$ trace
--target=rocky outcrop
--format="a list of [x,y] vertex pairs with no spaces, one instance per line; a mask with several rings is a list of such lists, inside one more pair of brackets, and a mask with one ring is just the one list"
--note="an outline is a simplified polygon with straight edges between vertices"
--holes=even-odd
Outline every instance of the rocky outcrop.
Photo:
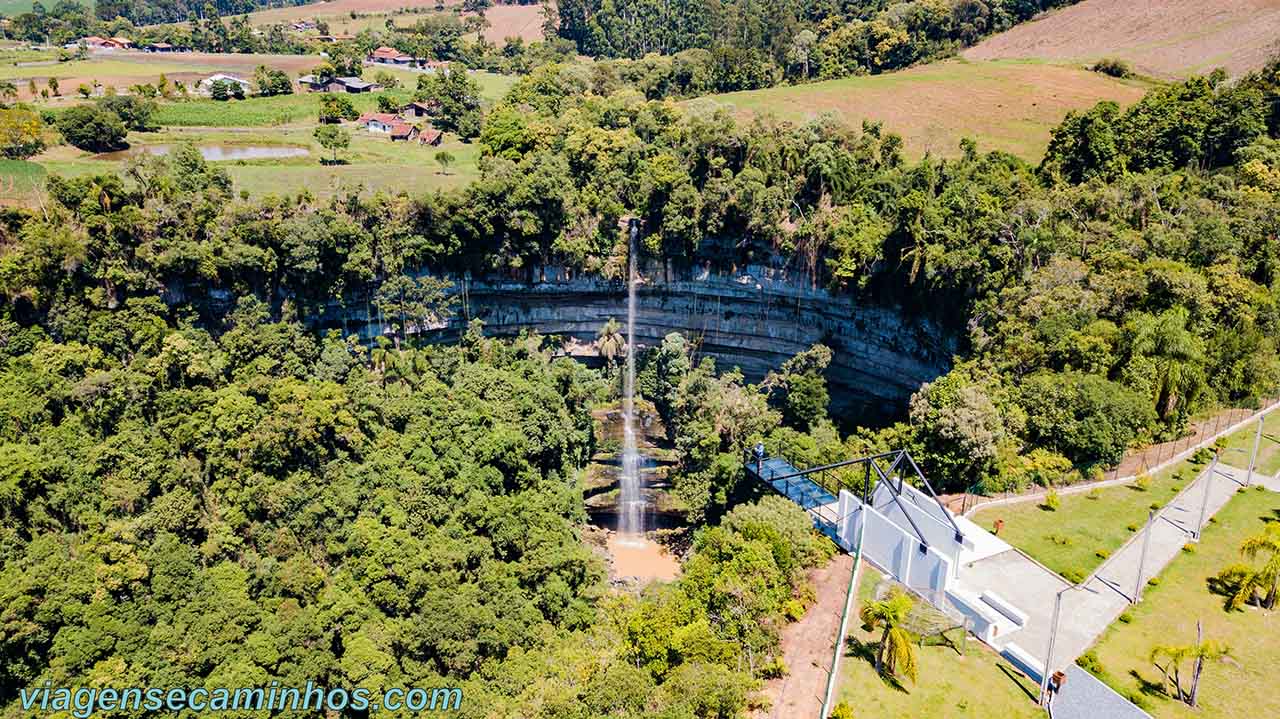
[[[756,381],[789,358],[818,342],[834,350],[828,374],[834,408],[869,420],[875,415],[901,416],[906,400],[922,384],[945,372],[956,349],[956,340],[931,320],[909,316],[898,308],[862,305],[849,296],[837,295],[758,270],[731,276],[692,271],[665,277],[663,272],[647,272],[637,291],[636,343],[642,347],[657,345],[671,331],[685,335],[704,353],[715,357],[720,368],[740,367],[749,381]],[[426,334],[442,341],[457,339],[471,318],[482,319],[488,335],[513,335],[530,328],[547,335],[563,335],[590,344],[610,317],[626,323],[626,283],[587,276],[571,277],[549,268],[536,281],[523,282],[457,277],[458,311],[444,326],[427,329]],[[347,301],[345,308],[334,305],[317,322],[370,338],[380,331],[376,316],[371,323],[364,312],[367,303]]]

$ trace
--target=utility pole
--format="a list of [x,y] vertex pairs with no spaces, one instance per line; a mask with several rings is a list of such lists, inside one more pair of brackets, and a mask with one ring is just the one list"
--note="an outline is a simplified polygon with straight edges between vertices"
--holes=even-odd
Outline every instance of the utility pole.
[[1048,707],[1049,699],[1049,692],[1048,687],[1059,624],[1063,594],[1076,587],[1072,586],[1061,590],[1056,594],[1054,610],[1052,616],[1049,640],[1047,653],[1041,675],[1039,704]]
[[1256,433],[1245,486],[1246,488],[1250,486],[1256,467],[1257,457],[1259,452],[1265,415],[1258,417]]
[[1208,470],[1205,482],[1205,487],[1199,519],[1196,530],[1195,536],[1195,540],[1199,543],[1205,522],[1207,510],[1207,506],[1212,487],[1214,477],[1219,459],[1219,453],[1216,452]]
[[860,566],[862,559],[862,548],[865,535],[866,517],[862,516],[859,525],[859,530],[857,544],[853,553],[853,566],[850,577],[850,581],[834,647],[831,670],[829,674],[822,702],[820,719],[827,719],[833,707],[834,692],[839,670],[840,659],[843,652],[843,643],[858,588],[858,581]]
[[1143,544],[1138,567],[1134,597],[1131,603],[1135,604],[1141,601],[1142,597],[1143,579],[1145,564],[1147,557],[1151,534],[1154,527],[1154,520],[1156,516],[1156,510],[1150,510],[1148,522],[1144,530]]

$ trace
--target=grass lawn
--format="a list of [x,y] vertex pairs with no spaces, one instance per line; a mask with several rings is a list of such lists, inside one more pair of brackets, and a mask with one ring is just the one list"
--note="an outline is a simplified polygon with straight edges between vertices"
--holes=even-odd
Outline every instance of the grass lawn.
[[[1124,695],[1137,694],[1156,717],[1217,719],[1280,716],[1280,694],[1276,690],[1274,671],[1280,663],[1280,611],[1267,612],[1253,607],[1230,613],[1225,611],[1223,597],[1210,592],[1207,580],[1226,566],[1242,560],[1237,550],[1243,539],[1262,530],[1266,522],[1280,519],[1280,495],[1269,491],[1245,490],[1233,498],[1216,516],[1194,553],[1181,553],[1160,576],[1159,585],[1147,588],[1144,601],[1131,610],[1132,622],[1113,624],[1094,647],[1109,682]],[[1166,697],[1159,689],[1160,674],[1147,659],[1155,645],[1187,645],[1195,642],[1197,620],[1202,621],[1206,638],[1224,643],[1231,649],[1228,659],[1207,664],[1200,685],[1198,712]]]
[[[1031,502],[981,509],[975,513],[974,522],[989,529],[997,518],[1005,521],[1001,538],[1022,550],[1054,571],[1072,580],[1085,577],[1104,560],[1096,554],[1100,550],[1109,554],[1119,548],[1131,535],[1130,526],[1140,527],[1146,522],[1151,503],[1165,505],[1202,469],[1184,461],[1172,467],[1153,474],[1150,489],[1141,492],[1132,484],[1099,489],[1094,499],[1083,493],[1063,496],[1058,511],[1048,511],[1037,503]],[[1271,475],[1280,470],[1280,409],[1265,418],[1262,446],[1259,452],[1259,472]],[[1226,447],[1244,452],[1225,452],[1222,460],[1236,467],[1246,467],[1253,444],[1256,425],[1250,425],[1226,437]]]
[[[1264,475],[1273,476],[1280,471],[1280,409],[1269,414],[1264,420],[1262,438],[1259,448],[1257,471]],[[1231,465],[1247,469],[1249,457],[1253,451],[1256,429],[1256,423],[1241,432],[1238,432],[1230,436],[1226,445],[1229,450],[1242,450],[1242,452],[1229,452],[1223,456]]]
[[1037,163],[1047,146],[1050,131],[1072,109],[1087,109],[1103,99],[1128,104],[1140,98],[1147,87],[1143,83],[1117,80],[1079,68],[1026,61],[971,62],[955,59],[890,73],[711,96],[686,102],[689,107],[711,109],[722,105],[738,116],[770,114],[784,120],[803,121],[829,113],[855,127],[864,120],[882,121],[886,130],[903,134],[908,155],[916,158],[927,152],[948,156],[959,155],[959,141],[965,137],[977,138],[980,150],[1005,150]]
[[1080,581],[1103,561],[1098,552],[1112,553],[1127,541],[1130,535],[1147,521],[1151,503],[1166,505],[1201,469],[1184,461],[1152,475],[1150,487],[1144,491],[1131,484],[1101,488],[1094,493],[1080,493],[1061,496],[1061,506],[1054,512],[1035,502],[998,506],[976,512],[973,520],[988,530],[997,519],[1003,519],[1005,525],[999,537],[1025,552],[1052,570],[1073,581]]
[[11,204],[30,204],[42,192],[46,173],[45,168],[36,163],[22,160],[0,159],[0,203]]
[[[266,127],[315,122],[322,93],[296,93],[288,95],[240,100],[218,101],[203,98],[181,101],[161,102],[154,119],[157,124],[167,127]],[[346,95],[360,113],[377,109],[377,96],[389,93],[399,102],[408,102],[416,85],[417,74],[401,70],[391,70],[401,81],[402,87],[377,93]],[[517,78],[489,73],[475,73],[472,77],[480,85],[483,99],[493,103],[508,91]],[[371,78],[379,70],[367,70],[365,76]]]
[[[345,186],[362,185],[371,190],[407,191],[411,194],[463,185],[478,177],[479,147],[474,144],[463,143],[454,136],[448,136],[440,147],[420,146],[415,143],[393,143],[384,137],[372,136],[357,128],[352,128],[352,147],[338,154],[347,164],[322,166],[320,159],[329,155],[312,138],[312,127],[244,129],[173,129],[156,133],[130,133],[130,146],[167,145],[189,141],[198,145],[240,146],[251,145],[290,145],[310,148],[310,155],[295,158],[229,161],[217,163],[227,169],[237,190],[244,190],[256,196],[272,193],[295,193],[305,188],[319,198],[329,197]],[[61,144],[36,157],[38,164],[49,172],[69,176],[116,171],[123,169],[124,160],[106,160]],[[442,150],[450,152],[456,159],[444,175],[434,156]],[[3,182],[3,168],[0,164],[0,182]]]
[[[1020,675],[1006,662],[976,639],[969,637],[964,657],[949,645],[930,645],[919,649],[919,683],[902,685],[884,680],[875,673],[872,656],[879,633],[865,632],[857,618],[852,617],[846,653],[841,663],[838,697],[853,706],[855,716],[891,719],[915,719],[919,717],[954,719],[963,717],[1011,719],[1041,719],[1044,713],[1037,706],[1038,687]],[[874,598],[874,590],[882,576],[864,563],[859,588],[859,602]]]
[[[265,127],[304,123],[315,123],[318,115],[321,93],[296,93],[288,95],[240,100],[218,101],[207,99],[197,99],[185,101],[162,102],[153,118],[155,123],[165,127],[210,127],[225,128],[248,127]],[[411,93],[402,90],[346,95],[358,112],[376,111],[378,94],[390,94],[398,101],[407,101]]]

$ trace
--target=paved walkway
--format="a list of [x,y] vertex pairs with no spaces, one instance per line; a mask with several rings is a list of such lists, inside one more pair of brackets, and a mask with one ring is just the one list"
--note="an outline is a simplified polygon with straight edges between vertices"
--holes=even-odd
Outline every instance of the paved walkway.
[[[1130,599],[1138,588],[1138,567],[1142,557],[1144,536],[1148,529],[1139,530],[1078,588],[1064,593],[1050,672],[1070,666],[1130,605]],[[1046,657],[1057,593],[1071,586],[1066,580],[1020,552],[1011,550],[962,566],[957,574],[960,586],[995,591],[1027,615],[1028,622],[1016,632],[995,641],[999,649],[1011,642],[1043,664]],[[1207,468],[1160,512],[1149,530],[1151,534],[1141,582],[1159,574],[1193,538],[1203,505],[1206,522],[1243,486],[1248,472],[1219,463],[1211,482]],[[1255,481],[1280,492],[1280,477],[1255,477]],[[1204,499],[1207,487],[1210,491],[1207,506]]]
[[1065,668],[1066,679],[1059,693],[1052,698],[1049,709],[1050,719],[1150,719],[1150,715],[1120,695],[1088,672],[1075,665]]
[[[1129,605],[1132,597],[1146,581],[1160,573],[1180,552],[1183,546],[1194,539],[1203,506],[1205,522],[1225,505],[1244,484],[1248,472],[1220,463],[1211,477],[1207,469],[1159,513],[1149,529],[1140,530],[1120,549],[1098,568],[1082,589],[1064,594],[1059,638],[1051,664],[1060,669],[1082,654]],[[1151,532],[1146,559],[1139,579],[1145,532]],[[1039,649],[1036,656],[1043,656],[1047,650]],[[1207,505],[1205,492],[1209,491]]]

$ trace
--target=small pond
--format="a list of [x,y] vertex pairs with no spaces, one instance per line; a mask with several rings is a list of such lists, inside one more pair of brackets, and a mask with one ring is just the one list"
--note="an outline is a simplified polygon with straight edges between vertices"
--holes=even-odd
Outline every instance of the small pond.
[[[206,161],[229,161],[263,159],[276,159],[305,156],[310,152],[307,147],[284,145],[235,145],[206,144],[195,146]],[[176,145],[169,144],[135,145],[127,149],[95,155],[95,159],[120,161],[145,154],[156,155],[167,155]]]

